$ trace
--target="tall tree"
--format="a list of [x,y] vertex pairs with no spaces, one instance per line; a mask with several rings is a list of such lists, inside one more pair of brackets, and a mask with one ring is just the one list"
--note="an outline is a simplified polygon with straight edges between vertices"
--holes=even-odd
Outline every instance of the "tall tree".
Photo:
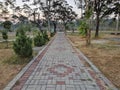
[[109,6],[112,2],[112,0],[94,0],[94,10],[96,17],[96,28],[95,37],[98,37],[99,35],[99,28],[100,20],[102,19],[103,15],[108,8]]
[[[96,32],[95,32],[95,37],[98,37],[99,36],[99,24],[100,24],[100,21],[104,16],[108,15],[108,13],[107,14],[104,14],[111,6],[115,2],[120,0],[82,0],[82,1],[84,1],[83,3],[85,3],[85,8],[88,7],[88,3],[91,2],[91,4],[93,4],[92,7],[94,7],[93,11],[94,13],[93,13],[95,15],[95,18],[96,18],[96,30],[95,30]],[[78,1],[81,2],[81,0]],[[113,6],[115,6],[113,5]],[[109,14],[110,14],[110,13]]]
[[103,17],[107,15],[114,14],[116,18],[116,31],[120,30],[119,29],[119,25],[120,15],[120,1],[118,0],[112,0],[112,2],[109,6],[107,10],[104,12]]
[[[72,5],[71,7],[67,2],[67,1],[64,0],[60,1],[56,0],[58,1],[53,2],[53,8],[52,13],[53,15],[52,16],[56,17],[52,19],[55,20],[53,21],[60,20],[62,21],[65,28],[65,33],[66,31],[66,27],[67,23],[69,23],[74,20],[77,15],[72,9]],[[54,22],[54,24],[55,24],[55,23]]]

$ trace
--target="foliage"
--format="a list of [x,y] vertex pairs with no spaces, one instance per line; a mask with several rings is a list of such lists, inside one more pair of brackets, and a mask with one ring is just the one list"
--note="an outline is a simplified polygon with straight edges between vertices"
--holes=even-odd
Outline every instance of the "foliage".
[[32,56],[32,40],[30,38],[26,36],[26,34],[24,30],[24,28],[20,27],[18,31],[17,29],[17,34],[16,39],[13,44],[13,48],[16,54],[22,57],[28,57]]
[[42,34],[39,32],[38,32],[36,36],[34,38],[34,45],[36,46],[40,46],[45,45],[46,41]]
[[22,15],[19,17],[19,20],[24,23],[29,20],[28,19],[28,18]]
[[8,34],[6,30],[3,30],[2,32],[2,36],[3,38],[6,42],[7,46],[6,46],[8,49],[8,43],[7,38],[8,40]]
[[2,23],[3,27],[6,29],[10,31],[10,30],[12,23],[13,22],[7,21],[6,21]]
[[87,11],[86,9],[85,16],[85,18],[88,19],[91,17],[92,13],[92,9],[90,7]]
[[43,38],[47,41],[49,41],[49,37],[48,36],[47,31],[44,31],[43,34]]
[[27,23],[29,24],[24,25],[24,29],[29,32],[31,32],[31,27],[32,29],[31,24]]
[[7,31],[3,30],[5,31],[2,31],[2,35],[3,39],[7,41],[8,37]]
[[21,34],[25,34],[25,30],[23,25],[20,25],[16,31],[16,36],[23,35]]
[[82,21],[80,27],[78,28],[79,32],[79,34],[81,34],[83,36],[87,35],[86,34],[87,29],[89,28],[86,22]]
[[16,15],[13,15],[12,17],[13,19],[17,19],[20,18]]
[[98,37],[99,33],[99,26],[101,18],[106,17],[104,16],[112,14],[112,12],[117,12],[117,14],[119,9],[120,11],[120,8],[116,7],[115,3],[119,4],[120,6],[119,1],[120,0],[98,0],[100,1],[96,0],[94,2],[94,11],[96,15],[96,28],[95,37]]
[[[18,28],[16,32],[16,35],[17,37],[19,32],[24,33],[28,31],[30,32],[31,30],[31,26],[32,25],[28,24],[23,25],[25,24],[21,24]],[[23,29],[23,31],[20,30]]]

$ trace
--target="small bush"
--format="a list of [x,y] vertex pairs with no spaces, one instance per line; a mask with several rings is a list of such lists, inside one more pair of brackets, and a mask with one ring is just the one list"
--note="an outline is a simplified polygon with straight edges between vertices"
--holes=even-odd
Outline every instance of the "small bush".
[[26,35],[23,29],[22,30],[22,26],[17,32],[16,40],[15,40],[13,44],[13,48],[16,54],[22,57],[28,57],[32,56],[32,40],[28,37]]
[[40,46],[45,45],[46,41],[42,34],[39,32],[38,32],[36,36],[34,38],[34,45],[36,46]]

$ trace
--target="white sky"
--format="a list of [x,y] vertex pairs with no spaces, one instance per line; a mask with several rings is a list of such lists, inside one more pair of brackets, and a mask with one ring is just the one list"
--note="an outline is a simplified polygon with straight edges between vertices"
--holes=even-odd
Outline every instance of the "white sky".
[[[80,9],[77,8],[77,6],[75,4],[74,0],[66,0],[67,1],[69,5],[73,6],[73,10],[78,14],[78,16],[80,16]],[[22,0],[16,0],[16,3],[18,6],[21,6],[23,4]],[[0,0],[0,1],[4,1],[4,0]],[[41,1],[45,1],[45,0],[41,0]],[[31,1],[31,0],[30,0]],[[31,2],[30,2],[31,3]],[[29,3],[28,4],[29,4]]]

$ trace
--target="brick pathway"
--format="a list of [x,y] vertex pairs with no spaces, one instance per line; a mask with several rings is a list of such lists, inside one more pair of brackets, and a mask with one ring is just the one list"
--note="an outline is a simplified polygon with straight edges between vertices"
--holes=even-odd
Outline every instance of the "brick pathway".
[[[13,90],[108,90],[109,87],[105,85],[105,83],[101,80],[95,76],[94,72],[88,67],[83,64],[83,62],[78,55],[66,38],[64,34],[59,32],[56,36],[54,40],[49,47],[45,50],[43,54],[36,59],[39,61],[35,61],[22,77],[19,80],[16,84],[12,89]],[[110,88],[109,90],[111,90]]]

